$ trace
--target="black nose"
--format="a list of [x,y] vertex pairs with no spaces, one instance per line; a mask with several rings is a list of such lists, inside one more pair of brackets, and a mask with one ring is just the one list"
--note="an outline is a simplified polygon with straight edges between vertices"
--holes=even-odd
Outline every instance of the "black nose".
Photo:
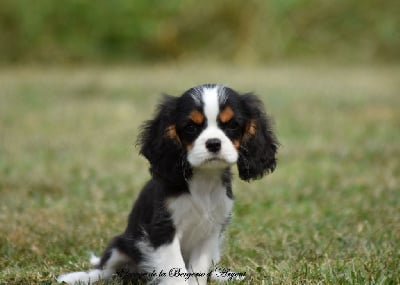
[[221,147],[221,143],[220,139],[214,138],[210,139],[208,139],[205,144],[207,149],[211,152],[216,153],[220,151]]

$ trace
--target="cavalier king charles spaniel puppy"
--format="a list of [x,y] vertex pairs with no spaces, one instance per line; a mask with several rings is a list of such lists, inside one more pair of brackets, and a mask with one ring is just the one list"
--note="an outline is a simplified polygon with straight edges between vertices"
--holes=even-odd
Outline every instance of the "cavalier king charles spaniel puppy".
[[232,177],[231,166],[237,165],[239,177],[246,181],[260,178],[275,168],[278,143],[272,129],[270,118],[265,113],[262,102],[253,94],[240,94],[224,85],[206,84],[189,89],[179,97],[165,96],[158,107],[155,118],[144,123],[138,141],[140,152],[150,163],[151,178],[140,193],[129,216],[127,228],[122,234],[115,237],[108,245],[101,258],[92,257],[91,262],[95,268],[87,272],[75,272],[62,275],[58,278],[58,282],[88,284],[103,279],[109,279],[117,274],[123,278],[140,279],[152,284],[206,284],[209,278],[223,280],[214,267],[220,259],[220,247],[224,231],[231,218],[234,199],[231,184]]

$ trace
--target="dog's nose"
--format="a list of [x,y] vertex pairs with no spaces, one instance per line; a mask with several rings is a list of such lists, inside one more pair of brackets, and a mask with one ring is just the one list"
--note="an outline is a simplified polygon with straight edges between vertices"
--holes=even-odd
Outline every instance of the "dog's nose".
[[213,139],[208,139],[205,144],[207,149],[210,151],[210,152],[215,153],[219,152],[221,148],[221,140],[216,138],[211,138]]

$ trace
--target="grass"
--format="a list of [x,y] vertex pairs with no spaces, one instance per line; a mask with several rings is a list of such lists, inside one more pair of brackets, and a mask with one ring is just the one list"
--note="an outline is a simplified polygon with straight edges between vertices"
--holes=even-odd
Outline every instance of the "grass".
[[234,190],[236,201],[233,220],[227,232],[222,266],[248,274],[243,284],[400,284],[400,69],[396,67],[329,67],[278,66],[266,68],[239,68],[231,66],[220,67],[194,64],[190,66],[52,68],[25,67],[0,70],[0,284],[53,284],[57,275],[68,271],[89,269],[88,252],[101,253],[110,238],[123,230],[132,202],[149,176],[147,162],[138,155],[134,146],[139,124],[150,117],[161,92],[178,94],[192,85],[207,82],[221,82],[241,91],[254,91],[260,95],[276,122],[277,135],[281,143],[278,167],[272,175],[250,184],[235,179]]

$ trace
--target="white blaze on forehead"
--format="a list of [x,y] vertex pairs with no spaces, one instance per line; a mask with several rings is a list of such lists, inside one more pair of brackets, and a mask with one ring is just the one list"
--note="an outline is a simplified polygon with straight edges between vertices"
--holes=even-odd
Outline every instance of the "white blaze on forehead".
[[202,97],[204,106],[203,109],[204,114],[207,119],[208,125],[209,126],[216,126],[217,124],[217,117],[219,113],[219,89],[216,85],[216,87],[210,88],[205,88],[203,91],[203,95]]

